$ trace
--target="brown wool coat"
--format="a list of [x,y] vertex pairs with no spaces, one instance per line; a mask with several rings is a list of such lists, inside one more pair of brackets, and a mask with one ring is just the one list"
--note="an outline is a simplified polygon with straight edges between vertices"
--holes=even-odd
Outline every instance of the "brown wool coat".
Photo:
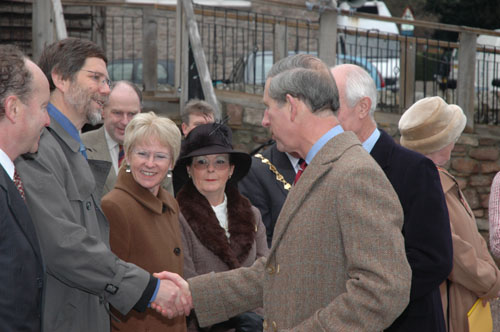
[[[449,332],[468,332],[467,313],[478,298],[491,299],[497,297],[500,287],[500,272],[490,254],[485,241],[478,231],[475,217],[465,199],[460,199],[463,195],[454,177],[445,170],[440,168],[439,173],[447,204],[452,234],[453,252],[453,268],[449,278],[450,283],[449,290]],[[445,319],[447,319],[447,307],[448,299],[446,291],[446,282],[440,286]]]
[[324,332],[329,331],[379,331],[389,326],[401,313],[408,303],[411,279],[411,271],[407,261],[401,232],[403,213],[397,195],[381,169],[362,147],[359,141],[352,132],[345,132],[334,137],[318,152],[304,172],[298,183],[291,189],[277,222],[273,237],[273,244],[267,258],[258,259],[251,268],[242,268],[216,274],[211,273],[188,280],[192,292],[194,307],[201,325],[206,325],[225,320],[237,313],[263,305],[265,314],[264,331]]
[[[122,168],[119,173],[115,188],[102,198],[102,208],[110,224],[110,243],[112,251],[119,257],[129,262],[136,264],[151,273],[167,270],[182,275],[183,267],[183,258],[181,237],[178,219],[178,206],[176,201],[168,192],[161,188],[156,198],[150,191],[142,187],[133,179],[132,174],[127,172]],[[126,316],[118,315],[115,310],[113,313],[118,316],[122,323],[112,322],[112,331],[128,332],[151,331],[186,332],[185,318],[181,317],[170,320],[160,315],[150,308],[143,313],[132,311]]]

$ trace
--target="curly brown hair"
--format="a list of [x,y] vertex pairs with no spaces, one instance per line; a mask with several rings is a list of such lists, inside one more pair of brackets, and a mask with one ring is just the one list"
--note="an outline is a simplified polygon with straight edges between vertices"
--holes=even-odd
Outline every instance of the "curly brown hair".
[[4,105],[7,97],[13,95],[17,96],[23,103],[26,103],[32,90],[32,85],[33,77],[25,63],[27,59],[20,49],[13,45],[0,45],[0,118],[5,115],[5,109]]

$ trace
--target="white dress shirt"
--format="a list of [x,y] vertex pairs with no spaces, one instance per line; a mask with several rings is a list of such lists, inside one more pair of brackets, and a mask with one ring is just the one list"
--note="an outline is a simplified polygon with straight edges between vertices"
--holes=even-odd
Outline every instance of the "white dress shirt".
[[7,173],[12,180],[14,179],[14,173],[15,169],[14,164],[12,161],[5,152],[1,149],[0,150],[0,163],[3,168]]
[[216,206],[211,206],[214,211],[219,222],[221,227],[225,230],[227,238],[228,236],[228,239],[230,235],[228,231],[228,227],[227,208],[227,197],[225,193],[224,196],[224,201],[220,204]]

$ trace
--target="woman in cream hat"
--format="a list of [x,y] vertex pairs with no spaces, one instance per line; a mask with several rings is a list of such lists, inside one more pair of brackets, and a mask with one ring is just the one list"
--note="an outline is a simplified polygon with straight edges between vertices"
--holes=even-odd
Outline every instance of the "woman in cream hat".
[[485,242],[478,231],[474,215],[467,202],[455,178],[446,170],[442,167],[449,161],[451,153],[466,124],[466,118],[461,108],[456,105],[449,105],[441,97],[428,97],[418,101],[405,112],[399,122],[399,129],[401,133],[401,145],[423,154],[433,161],[438,168],[444,194],[446,199],[451,227],[454,256],[453,261],[453,269],[447,281],[441,285],[441,294],[444,313],[449,331],[458,332],[469,331],[467,313],[478,298],[489,300],[499,296],[500,286],[500,272],[489,253]]

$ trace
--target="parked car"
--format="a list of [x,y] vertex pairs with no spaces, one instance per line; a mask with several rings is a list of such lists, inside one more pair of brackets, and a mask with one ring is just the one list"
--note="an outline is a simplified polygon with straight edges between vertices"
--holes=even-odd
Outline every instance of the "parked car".
[[[273,64],[273,51],[264,51],[262,52],[253,52],[249,53],[245,62],[243,77],[243,82],[247,84],[264,85],[266,77]],[[385,87],[385,82],[381,74],[373,64],[365,58],[357,57],[345,54],[337,54],[337,64],[343,64],[347,63],[354,64],[364,68],[371,76],[375,82],[377,89],[380,90]],[[295,52],[289,52],[289,56],[295,54]],[[310,54],[316,55],[315,52]]]
[[[396,23],[380,21],[344,15],[338,15],[338,39],[339,43],[338,50],[339,53],[367,59],[376,67],[381,74],[386,84],[386,88],[395,91],[399,90],[400,58],[400,45],[398,40],[394,37],[400,34]],[[356,8],[356,12],[373,14],[385,17],[392,17],[391,13],[383,1],[366,1],[361,7]],[[347,2],[342,2],[339,6],[340,9],[349,10],[349,6]]]
[[[107,68],[111,81],[127,80],[139,85],[143,85],[143,63],[142,59],[113,59],[108,64]],[[169,85],[174,86],[174,76],[175,60],[158,60],[157,67],[157,72],[158,84]]]

